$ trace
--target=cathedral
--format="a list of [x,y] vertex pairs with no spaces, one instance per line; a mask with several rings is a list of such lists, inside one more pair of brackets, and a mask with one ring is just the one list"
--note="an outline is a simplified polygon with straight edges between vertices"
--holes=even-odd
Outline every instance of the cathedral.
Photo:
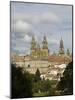
[[23,67],[23,69],[29,72],[30,73],[35,74],[36,70],[39,69],[41,74],[41,75],[45,76],[45,79],[54,80],[58,80],[61,78],[57,75],[59,74],[61,76],[62,76],[67,64],[72,61],[72,58],[71,58],[69,50],[67,50],[67,55],[64,50],[64,45],[62,37],[59,43],[59,49],[57,54],[50,54],[48,46],[48,44],[46,36],[43,37],[43,40],[41,44],[40,44],[36,41],[34,36],[32,36],[32,39],[30,45],[31,43],[30,48],[30,53],[31,54],[22,56],[18,55],[13,55],[12,58],[12,62],[16,64],[17,66],[18,68],[18,66]]
[[[30,51],[30,55],[32,59],[46,59],[44,60],[48,59],[49,54],[50,56],[48,45],[48,43],[45,35],[43,38],[42,45],[42,48],[39,43],[38,44],[34,37],[33,35],[32,37],[31,46]],[[63,41],[62,37],[61,37],[59,49],[59,53],[58,54],[62,56],[65,54]]]
[[49,55],[48,43],[45,35],[43,38],[42,45],[42,47],[40,47],[40,44],[36,42],[35,38],[34,37],[33,35],[32,37],[31,45],[30,52],[31,50],[30,54],[32,59],[47,59]]

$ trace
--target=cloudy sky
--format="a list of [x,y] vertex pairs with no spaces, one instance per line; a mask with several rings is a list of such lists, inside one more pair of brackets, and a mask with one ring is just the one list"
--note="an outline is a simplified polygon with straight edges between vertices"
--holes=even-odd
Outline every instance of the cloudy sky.
[[29,54],[30,50],[30,44],[32,36],[33,34],[35,37],[37,42],[39,42],[40,46],[44,35],[47,37],[48,44],[50,52],[52,53],[53,51],[58,52],[59,48],[59,43],[61,38],[61,36],[64,42],[64,48],[66,52],[67,48],[72,52],[72,6],[60,5],[43,4],[27,3],[21,3],[15,2],[11,2],[11,52],[14,54]]

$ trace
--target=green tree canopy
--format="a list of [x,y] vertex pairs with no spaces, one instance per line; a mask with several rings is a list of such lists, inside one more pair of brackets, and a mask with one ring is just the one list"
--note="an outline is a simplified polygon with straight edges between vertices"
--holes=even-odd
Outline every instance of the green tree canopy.
[[66,94],[70,95],[73,94],[73,62],[72,62],[68,64],[63,74],[63,78],[62,76],[61,79],[57,86],[57,89],[63,91],[61,92],[64,96],[64,94],[68,95]]
[[40,75],[41,75],[39,69],[37,69],[35,75],[35,82],[37,82],[41,80]]
[[16,67],[16,65],[12,64],[11,65],[11,75],[12,73],[11,78],[11,98],[21,98],[28,97],[32,97],[32,80],[31,75],[27,72],[23,72],[23,69],[20,67]]

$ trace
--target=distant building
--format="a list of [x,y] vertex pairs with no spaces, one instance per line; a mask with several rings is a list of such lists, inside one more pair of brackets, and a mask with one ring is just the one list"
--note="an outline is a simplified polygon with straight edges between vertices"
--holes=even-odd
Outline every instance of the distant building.
[[39,69],[41,74],[41,77],[44,77],[45,79],[56,80],[60,80],[60,77],[63,76],[63,73],[65,69],[67,64],[70,62],[71,62],[72,59],[71,56],[67,55],[65,55],[64,48],[64,46],[62,38],[61,37],[60,44],[59,53],[57,56],[56,54],[50,55],[49,52],[48,43],[45,35],[43,38],[42,45],[42,47],[37,43],[34,37],[35,36],[32,36],[31,45],[30,51],[30,55],[26,55],[22,56],[16,55],[12,56],[12,62],[16,64],[16,65],[25,68],[23,69],[31,73],[35,74],[36,70]]

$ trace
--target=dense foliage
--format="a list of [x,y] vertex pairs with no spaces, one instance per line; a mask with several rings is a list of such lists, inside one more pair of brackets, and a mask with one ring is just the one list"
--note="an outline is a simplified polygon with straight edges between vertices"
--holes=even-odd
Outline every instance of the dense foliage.
[[39,69],[37,69],[35,74],[31,74],[25,71],[22,70],[24,69],[20,67],[16,67],[16,65],[12,64],[11,65],[11,74],[12,72],[11,79],[11,98],[19,98],[32,97],[43,96],[47,96],[62,95],[73,94],[73,62],[72,62],[68,64],[63,74],[63,78],[62,76],[59,82],[57,81],[51,81],[47,79],[48,80],[42,79],[40,78],[40,74],[41,76]]
[[68,64],[63,74],[63,78],[62,76],[61,79],[57,86],[57,89],[60,90],[62,95],[72,95],[73,93],[73,62],[72,62]]
[[11,89],[11,97],[13,98],[17,98],[28,97],[32,97],[32,79],[31,75],[27,72],[23,72],[23,69],[19,67],[16,68],[16,65],[11,64],[13,65],[11,65],[12,69],[12,73],[11,77],[12,81],[11,84],[12,84]]
[[41,80],[40,75],[41,75],[39,69],[37,69],[35,74],[34,81],[37,82]]

